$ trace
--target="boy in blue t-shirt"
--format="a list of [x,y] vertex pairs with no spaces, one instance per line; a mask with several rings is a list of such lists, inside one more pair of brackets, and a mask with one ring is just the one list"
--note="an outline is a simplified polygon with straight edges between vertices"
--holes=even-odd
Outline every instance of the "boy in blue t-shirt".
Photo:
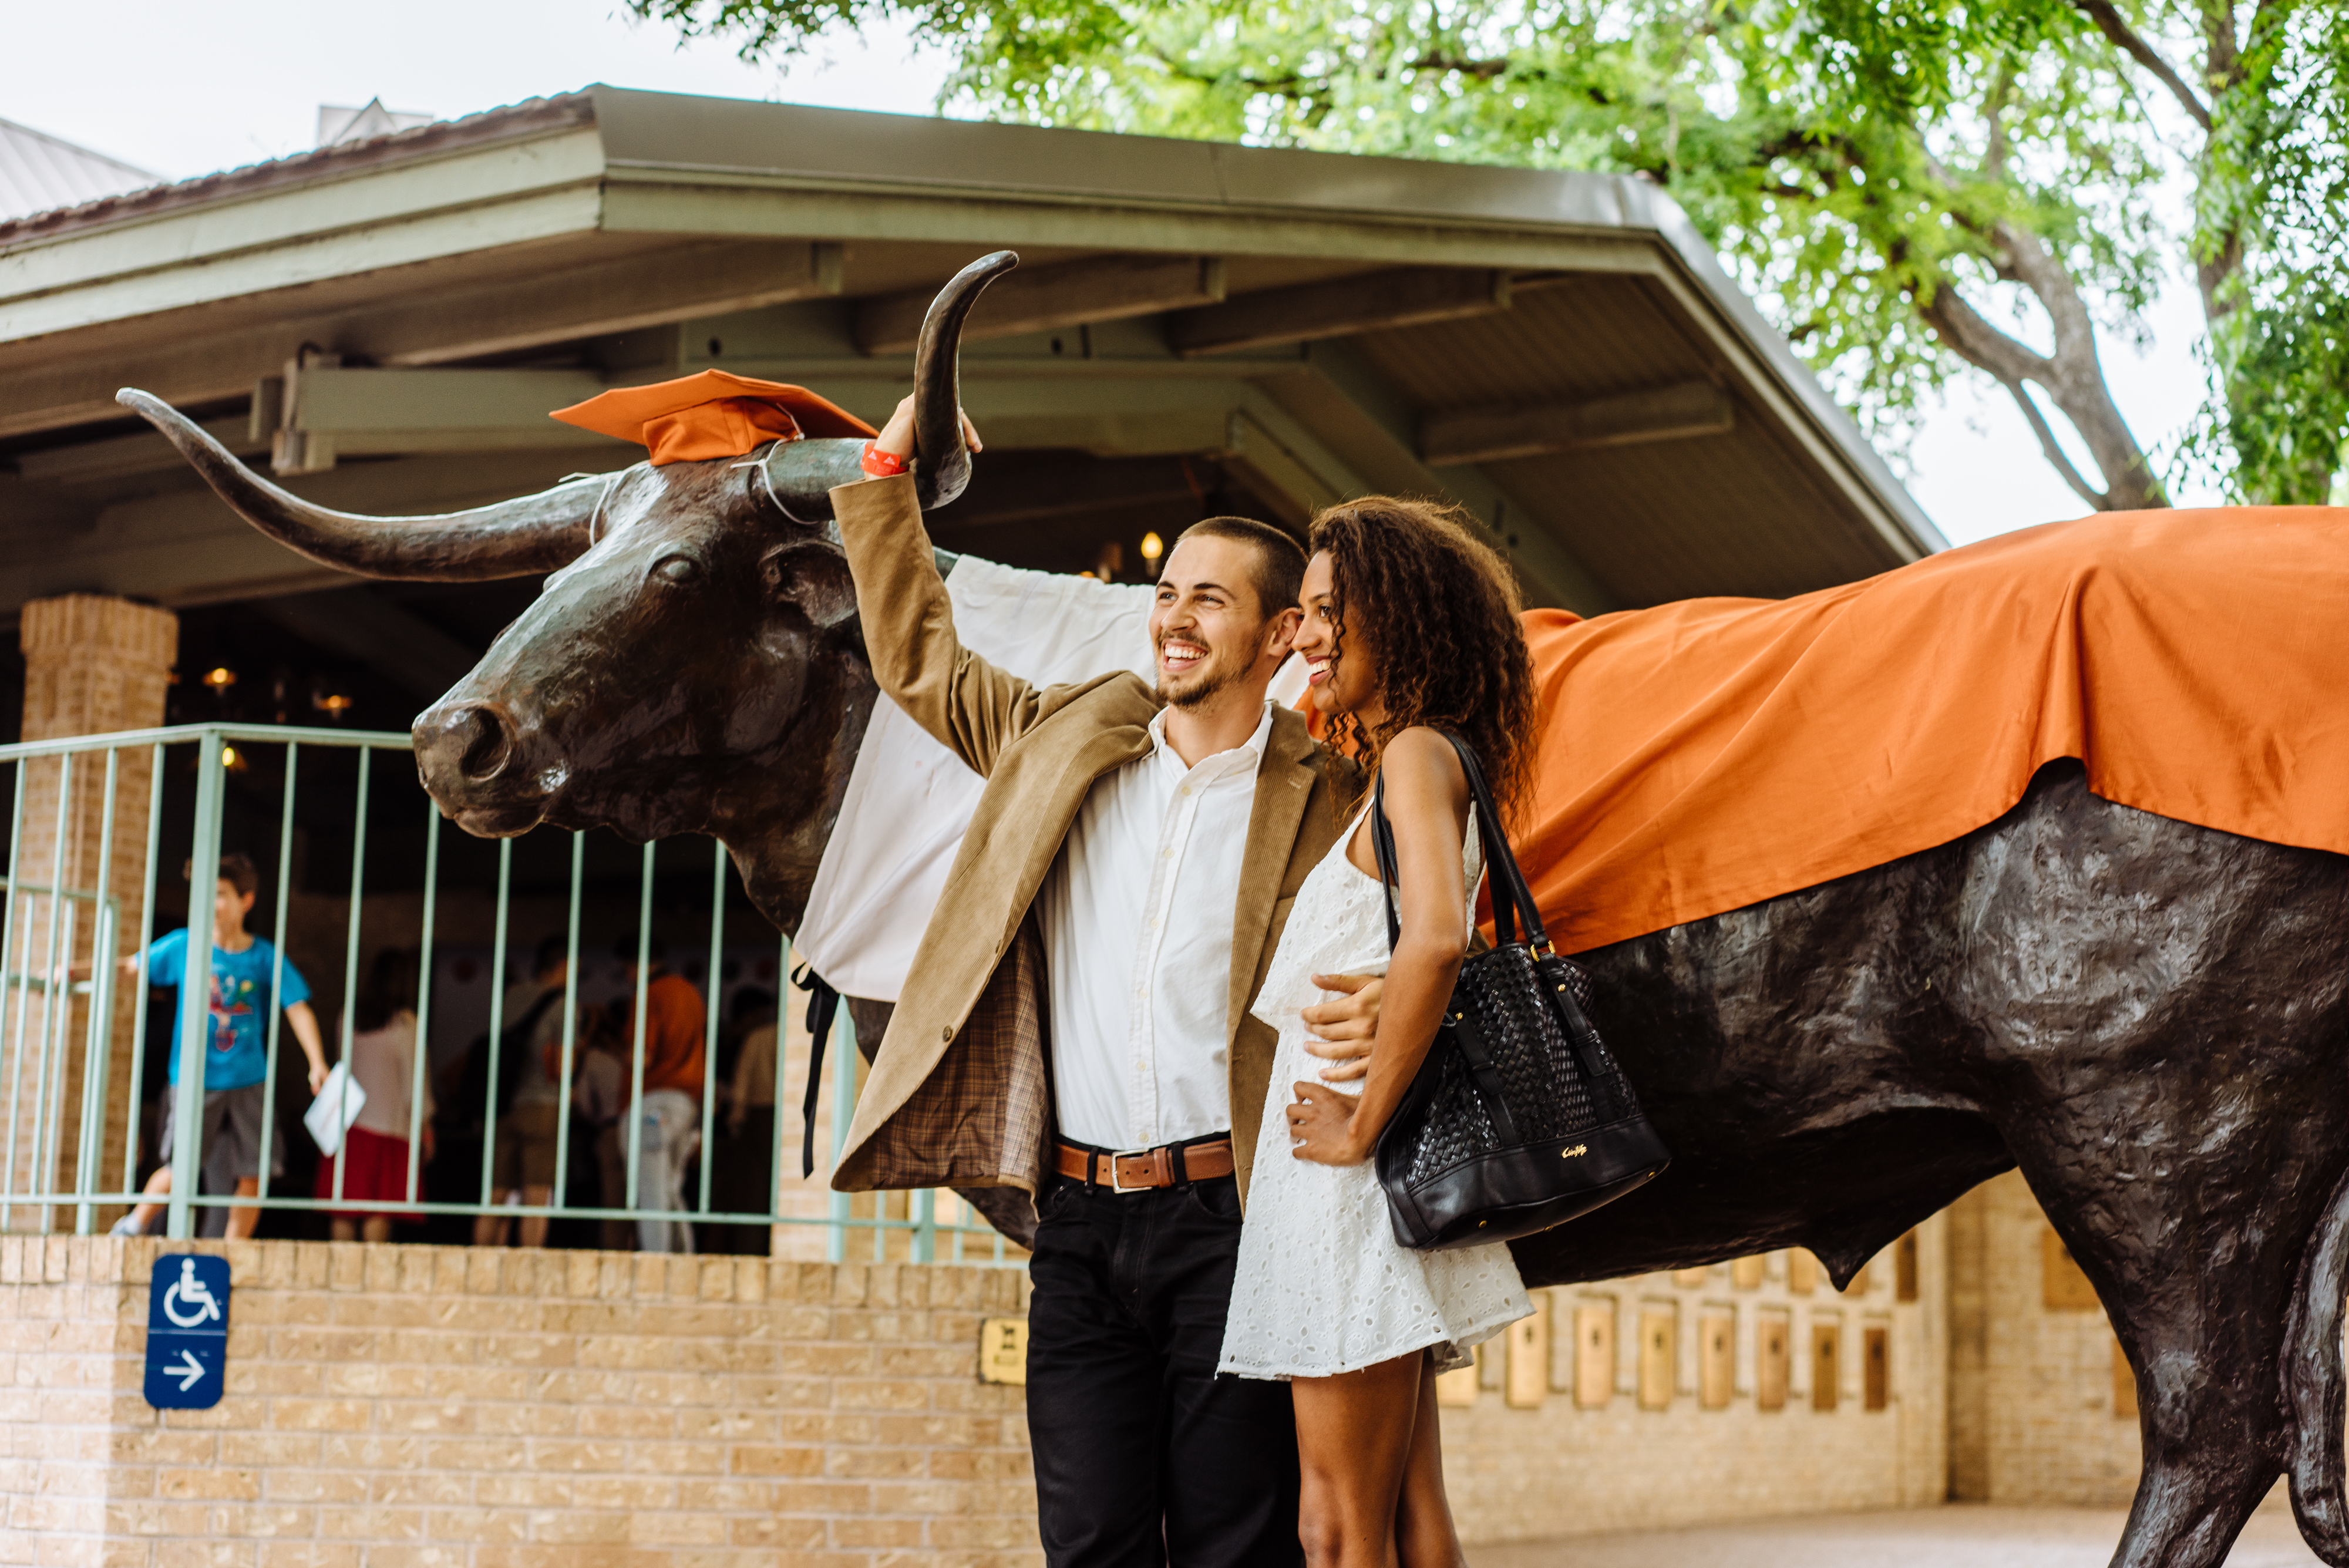
[[[198,1135],[204,1189],[255,1197],[264,1149],[274,1176],[282,1170],[282,1145],[265,1098],[267,1009],[278,960],[272,943],[245,932],[244,921],[257,897],[258,872],[249,857],[233,851],[222,857],[214,904],[212,991]],[[276,1000],[308,1060],[308,1083],[315,1096],[328,1074],[321,1037],[304,977],[287,961]],[[117,1233],[141,1234],[154,1222],[171,1189],[178,1095],[167,1090],[159,1158],[162,1162],[143,1189],[144,1201],[115,1226]],[[183,929],[159,938],[146,951],[149,983],[178,991],[184,973],[189,933]],[[229,1209],[225,1233],[232,1239],[250,1237],[258,1224],[259,1208],[247,1205]],[[183,1013],[174,1006],[169,1081],[179,1083]],[[137,960],[124,965],[135,972]]]

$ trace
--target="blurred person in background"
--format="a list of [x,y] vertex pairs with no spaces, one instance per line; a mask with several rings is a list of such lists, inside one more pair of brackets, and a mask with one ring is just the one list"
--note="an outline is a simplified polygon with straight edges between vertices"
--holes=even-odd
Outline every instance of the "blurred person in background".
[[[274,945],[244,929],[257,895],[259,875],[253,859],[240,851],[222,855],[213,896],[211,992],[198,1136],[202,1192],[256,1197],[263,1159],[268,1159],[273,1178],[283,1174],[283,1142],[264,1096],[267,1066],[266,1022],[273,1005],[281,1008],[307,1060],[308,1085],[315,1095],[328,1073],[321,1036],[304,977],[289,961],[281,966]],[[171,1187],[178,1095],[167,1088],[158,1154],[160,1165],[147,1180],[140,1203],[113,1227],[116,1234],[143,1234],[160,1220]],[[155,940],[144,956],[148,983],[177,993],[182,981],[189,932],[183,929]],[[242,1204],[227,1210],[224,1234],[233,1240],[252,1237],[259,1222],[259,1207]],[[171,1086],[179,1081],[184,1012],[175,1004],[167,1075]],[[140,960],[122,960],[124,973],[136,975]]]
[[[761,987],[745,986],[733,996],[728,1033],[736,1041],[731,1056],[731,1071],[719,1093],[723,1116],[715,1139],[710,1206],[715,1212],[767,1214],[774,1203],[773,1153],[776,1116],[776,1053],[778,1023],[775,995]],[[719,1236],[699,1238],[705,1249],[765,1253],[769,1246],[763,1227],[727,1226]]]
[[[494,1128],[493,1179],[497,1203],[545,1208],[554,1198],[561,1089],[561,1049],[564,1020],[563,1005],[568,975],[566,938],[554,934],[538,944],[530,977],[510,987],[503,1002]],[[482,1215],[475,1220],[473,1238],[475,1245],[504,1245],[515,1220],[503,1215]],[[539,1213],[519,1218],[519,1243],[527,1249],[545,1246],[550,1218]]]
[[[413,1008],[419,973],[416,955],[406,949],[388,949],[378,953],[354,1007],[355,1032],[346,1054],[352,1078],[366,1098],[339,1154],[321,1160],[315,1187],[315,1196],[339,1203],[330,1212],[333,1240],[388,1241],[393,1222],[418,1223],[423,1216],[412,1213],[395,1215],[368,1205],[409,1201],[421,1193],[421,1165],[429,1162],[435,1150],[430,1087],[417,1073],[418,1020]],[[415,1189],[409,1186],[410,1128],[421,1121],[421,1158]],[[420,1080],[424,1083],[422,1117],[415,1116],[415,1096]]]
[[[585,1006],[581,1011],[571,1095],[573,1112],[573,1149],[586,1151],[596,1179],[592,1205],[609,1210],[626,1207],[626,1152],[621,1135],[629,1090],[628,1065],[622,1056],[618,1033],[607,1008]],[[600,1247],[608,1251],[629,1251],[635,1240],[633,1228],[626,1221],[607,1219],[599,1221]]]
[[[636,1208],[650,1213],[637,1221],[639,1251],[693,1251],[691,1223],[664,1216],[687,1212],[684,1173],[700,1145],[699,1104],[705,1078],[707,1012],[700,991],[666,967],[666,947],[659,938],[631,933],[616,945],[615,953],[626,968],[630,992],[616,1002],[633,1080],[636,1051],[636,992],[641,987],[644,1002],[641,1098],[633,1109],[640,1131]],[[638,966],[640,944],[646,960]]]

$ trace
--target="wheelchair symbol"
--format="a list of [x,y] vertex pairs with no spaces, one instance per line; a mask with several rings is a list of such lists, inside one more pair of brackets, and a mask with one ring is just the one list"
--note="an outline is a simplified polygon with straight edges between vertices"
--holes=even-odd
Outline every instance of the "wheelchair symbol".
[[[207,1285],[197,1277],[193,1257],[181,1258],[181,1278],[169,1287],[163,1299],[162,1310],[172,1324],[181,1329],[192,1329],[209,1320],[222,1321],[224,1316],[220,1302],[211,1293]],[[186,1304],[184,1316],[181,1303]]]

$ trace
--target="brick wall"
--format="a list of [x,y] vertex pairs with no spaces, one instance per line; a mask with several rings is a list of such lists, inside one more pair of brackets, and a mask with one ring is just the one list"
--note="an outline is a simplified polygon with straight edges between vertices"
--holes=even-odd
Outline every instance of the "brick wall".
[[1974,1189],[1951,1210],[1953,1343],[1952,1496],[2013,1505],[2124,1506],[2134,1493],[2141,1466],[2140,1437],[2130,1395],[2116,1382],[2117,1340],[2085,1282],[2054,1241],[2053,1229],[2019,1173],[2009,1172]]
[[[1525,1329],[1485,1347],[1472,1403],[1445,1410],[1444,1438],[1448,1487],[1464,1539],[1472,1544],[1789,1514],[1930,1504],[1944,1498],[1947,1406],[1943,1221],[1936,1218],[1913,1235],[1914,1300],[1903,1300],[1895,1254],[1880,1255],[1849,1293],[1837,1293],[1806,1255],[1785,1251],[1735,1264],[1535,1293],[1547,1299],[1547,1345]],[[1766,1409],[1762,1349],[1764,1333],[1785,1334],[1789,1350],[1783,1403]],[[1835,1331],[1833,1408],[1820,1408],[1815,1331]],[[1889,1375],[1871,1410],[1865,1360],[1870,1329],[1884,1333]],[[1725,1328],[1728,1343],[1709,1369],[1707,1339]],[[1590,1334],[1602,1326],[1612,1343],[1593,1352]],[[1459,1383],[1446,1396],[1470,1397]]]
[[1006,1568],[1037,1560],[1020,1391],[976,1380],[980,1319],[1020,1312],[1026,1285],[1019,1271],[322,1243],[194,1243],[229,1257],[234,1276],[227,1397],[212,1411],[158,1413],[140,1395],[151,1241],[0,1237],[0,1563],[275,1568],[719,1568],[724,1564]]
[[[1024,1310],[1019,1270],[280,1242],[197,1245],[230,1257],[235,1280],[228,1398],[212,1411],[159,1415],[140,1396],[147,1276],[161,1242],[0,1237],[0,1563],[336,1568],[718,1568],[733,1562],[823,1568],[1025,1567],[1038,1560],[1020,1391],[976,1380],[978,1322]],[[2137,1432],[2114,1379],[2111,1331],[2046,1249],[2047,1224],[2017,1177],[1991,1183],[1877,1260],[1851,1293],[1837,1293],[1804,1253],[1538,1293],[1549,1331],[1516,1329],[1444,1389],[1447,1472],[1463,1537],[1473,1543],[1975,1498],[2006,1503],[2116,1506],[2137,1480]],[[1881,1374],[1869,1374],[1870,1333],[1882,1334]],[[1785,1345],[1780,1387],[1764,1344]]]
[[[979,1320],[1023,1310],[1025,1277],[1012,1270],[295,1242],[195,1243],[230,1258],[234,1280],[227,1397],[211,1412],[157,1413],[140,1396],[147,1288],[158,1241],[0,1237],[1,1562],[277,1568],[715,1567],[734,1562],[837,1568],[1033,1564],[1035,1532],[1020,1391],[976,1380]],[[1447,1387],[1447,1468],[1464,1536],[1474,1542],[1933,1500],[1940,1495],[1932,1295],[1939,1234],[1929,1226],[1919,1252],[1925,1303],[1902,1303],[1886,1262],[1847,1296],[1803,1278],[1797,1257],[1541,1293],[1562,1326],[1529,1379],[1524,1346],[1514,1387],[1500,1341],[1485,1361],[1486,1388]],[[1604,1303],[1620,1323],[1596,1406],[1578,1403],[1574,1312]],[[1770,1321],[1794,1326],[1801,1339],[1782,1410],[1757,1408],[1755,1334]],[[1717,1409],[1699,1336],[1722,1314],[1737,1324],[1734,1379]],[[1842,1326],[1835,1410],[1815,1408],[1812,1327]],[[1867,1409],[1866,1327],[1891,1334],[1886,1408]],[[1668,1369],[1643,1366],[1640,1328],[1673,1317]]]

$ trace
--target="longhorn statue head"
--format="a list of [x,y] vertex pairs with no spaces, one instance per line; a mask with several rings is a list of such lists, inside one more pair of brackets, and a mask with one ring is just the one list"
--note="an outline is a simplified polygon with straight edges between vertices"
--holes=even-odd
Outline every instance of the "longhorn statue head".
[[[872,699],[850,578],[831,523],[830,489],[860,477],[861,439],[782,439],[744,455],[637,464],[615,474],[572,479],[537,494],[442,516],[373,517],[317,507],[257,475],[178,411],[144,392],[125,389],[118,400],[155,424],[235,512],[307,558],[366,577],[456,582],[549,573],[542,597],[498,638],[479,666],[414,722],[419,774],[443,813],[477,836],[515,836],[543,821],[572,828],[608,826],[633,840],[698,831],[724,838],[750,874],[752,858],[771,862],[753,897],[795,907],[830,822]],[[986,285],[1018,264],[1008,250],[976,260],[945,286],[925,319],[916,363],[916,492],[925,511],[955,500],[970,476],[959,426],[957,350],[962,324]]]

